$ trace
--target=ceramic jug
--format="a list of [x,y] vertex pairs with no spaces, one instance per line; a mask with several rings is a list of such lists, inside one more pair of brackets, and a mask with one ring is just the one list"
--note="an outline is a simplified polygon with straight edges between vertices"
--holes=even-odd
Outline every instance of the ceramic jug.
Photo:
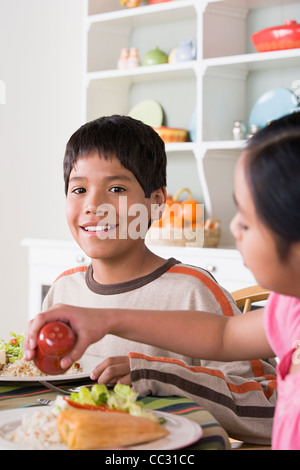
[[177,49],[176,56],[176,58],[177,62],[181,62],[186,61],[195,60],[197,55],[195,41],[191,39],[187,40],[181,41]]

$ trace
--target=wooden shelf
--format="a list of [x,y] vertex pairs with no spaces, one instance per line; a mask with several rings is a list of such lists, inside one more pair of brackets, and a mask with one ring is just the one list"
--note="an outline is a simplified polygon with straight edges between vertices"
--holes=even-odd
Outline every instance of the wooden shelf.
[[154,5],[141,6],[137,8],[121,8],[114,11],[92,15],[88,17],[87,22],[88,29],[92,24],[113,22],[117,26],[121,21],[124,25],[126,23],[132,27],[153,24],[153,22],[166,22],[181,21],[187,19],[193,18],[195,14],[195,10],[199,5],[198,0],[179,0],[175,1]]
[[203,59],[202,64],[205,70],[210,67],[240,67],[249,71],[263,70],[281,67],[299,67],[300,57],[300,48],[292,49],[286,50],[244,54],[231,56]]
[[203,150],[207,151],[210,150],[236,150],[240,151],[244,148],[246,144],[246,140],[241,140],[233,141],[235,140],[230,140],[228,141],[206,141],[202,142],[201,146]]
[[131,69],[120,70],[116,69],[91,72],[86,75],[88,83],[93,80],[108,80],[106,79],[119,80],[130,79],[130,81],[135,82],[154,80],[167,80],[180,78],[195,77],[197,65],[197,61],[188,61],[190,62],[185,62],[173,64],[162,64],[151,66],[142,66]]

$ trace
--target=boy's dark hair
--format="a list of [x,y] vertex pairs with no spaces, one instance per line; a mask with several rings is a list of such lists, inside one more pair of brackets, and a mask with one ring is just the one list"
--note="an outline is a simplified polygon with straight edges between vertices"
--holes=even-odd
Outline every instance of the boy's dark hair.
[[123,166],[132,172],[145,192],[145,196],[149,198],[152,192],[158,189],[166,186],[166,156],[164,143],[153,128],[139,121],[127,116],[114,115],[107,117],[102,117],[87,123],[78,129],[71,137],[66,147],[64,162],[64,170],[65,192],[67,195],[70,174],[78,158],[86,157],[93,152],[98,152],[99,156],[108,159],[117,157]]
[[257,213],[261,219],[274,233],[276,237],[278,252],[282,260],[287,257],[290,246],[293,242],[300,241],[300,112],[295,112],[272,122],[252,137],[249,142],[246,151],[247,176]]

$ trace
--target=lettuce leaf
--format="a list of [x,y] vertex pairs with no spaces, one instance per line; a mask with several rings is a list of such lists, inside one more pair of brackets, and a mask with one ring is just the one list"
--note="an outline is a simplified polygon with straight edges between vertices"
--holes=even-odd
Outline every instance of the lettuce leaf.
[[82,405],[87,404],[97,406],[102,404],[106,404],[108,408],[127,412],[135,416],[142,416],[157,421],[159,420],[154,414],[144,408],[143,404],[137,402],[138,394],[134,392],[132,388],[126,385],[120,384],[116,384],[113,390],[109,390],[105,385],[94,384],[90,390],[86,387],[81,387],[78,392],[72,392],[69,398],[71,400]]
[[5,342],[4,340],[0,340],[0,349],[4,350],[6,352],[9,362],[12,363],[19,359],[23,358],[23,345],[25,337],[25,333],[19,335],[12,332],[9,333],[11,337],[9,341]]

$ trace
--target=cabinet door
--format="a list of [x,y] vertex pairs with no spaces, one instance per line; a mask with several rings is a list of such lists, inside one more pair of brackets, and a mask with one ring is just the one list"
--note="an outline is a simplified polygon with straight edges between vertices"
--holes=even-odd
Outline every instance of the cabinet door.
[[39,241],[35,243],[24,240],[22,244],[29,246],[29,318],[32,318],[41,311],[42,303],[50,287],[59,275],[60,276],[64,271],[84,265],[90,265],[90,259],[77,247],[75,243],[64,243],[58,242],[50,245],[44,244]]

